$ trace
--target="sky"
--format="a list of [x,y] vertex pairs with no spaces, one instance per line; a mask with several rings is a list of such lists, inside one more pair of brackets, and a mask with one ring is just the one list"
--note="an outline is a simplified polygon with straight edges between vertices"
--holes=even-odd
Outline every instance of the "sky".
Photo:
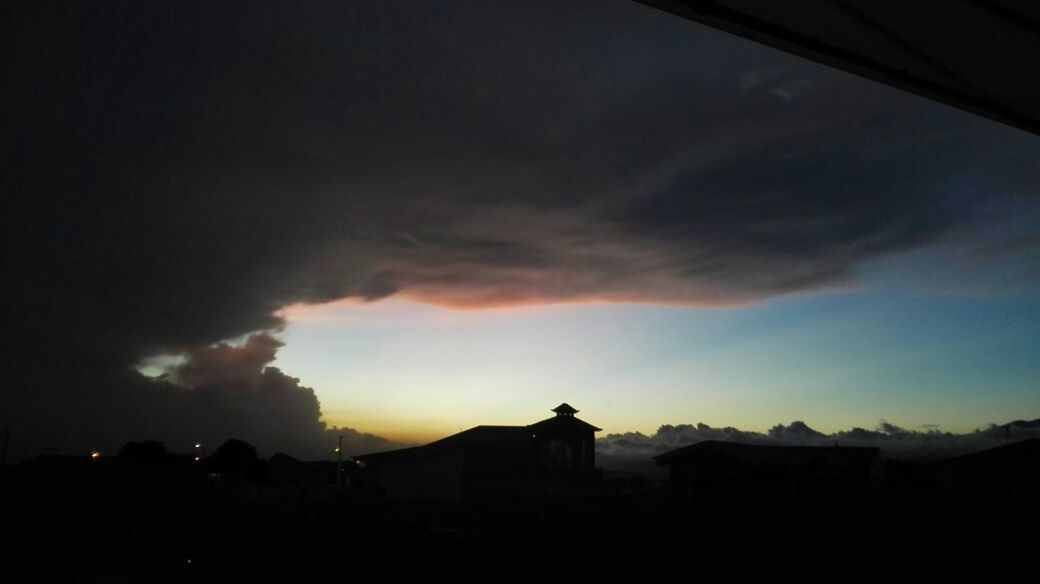
[[563,305],[525,309],[463,312],[392,299],[376,305],[344,304],[293,309],[276,365],[290,371],[304,371],[320,397],[325,420],[406,441],[425,442],[480,423],[509,425],[542,419],[561,400],[573,404],[607,433],[638,431],[651,434],[662,424],[703,423],[760,431],[794,420],[805,420],[815,429],[828,433],[859,426],[872,428],[882,420],[904,427],[969,432],[994,420],[1008,422],[1040,412],[1036,364],[1040,359],[1040,305],[1034,300],[996,302],[965,298],[925,298],[894,294],[861,292],[780,299],[741,309],[708,310],[632,304]]
[[608,433],[651,432],[663,425],[701,423],[758,431],[799,420],[827,433],[882,425],[964,432],[993,423],[1040,417],[1040,191],[1040,138],[698,25],[633,2],[369,2],[83,5],[58,12],[33,3],[11,9],[2,22],[4,191],[12,194],[4,232],[9,326],[1,420],[21,454],[112,448],[130,439],[160,438],[170,446],[243,437],[266,453],[281,450],[319,457],[339,433],[357,450],[420,442],[476,425],[535,422],[564,400]]

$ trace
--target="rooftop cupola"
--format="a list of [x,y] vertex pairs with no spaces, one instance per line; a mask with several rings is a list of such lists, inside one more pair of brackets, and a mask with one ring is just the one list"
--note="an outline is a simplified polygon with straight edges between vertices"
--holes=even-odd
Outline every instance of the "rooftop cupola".
[[567,403],[563,403],[552,410],[554,412],[559,416],[573,417],[578,411]]

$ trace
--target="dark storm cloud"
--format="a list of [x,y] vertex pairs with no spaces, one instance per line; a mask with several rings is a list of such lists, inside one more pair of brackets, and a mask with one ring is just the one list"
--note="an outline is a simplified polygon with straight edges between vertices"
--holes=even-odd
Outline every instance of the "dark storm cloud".
[[287,4],[182,3],[51,8],[38,2],[9,7],[3,19],[4,190],[12,200],[4,235],[11,328],[16,347],[11,410],[41,408],[41,399],[88,390],[68,380],[120,370],[148,354],[180,351],[281,324],[274,313],[284,305],[354,296],[374,300],[394,295],[457,307],[596,300],[726,305],[845,284],[859,263],[926,244],[971,227],[980,199],[1035,195],[1038,145],[1034,138],[713,32],[634,3],[400,3],[372,2]]

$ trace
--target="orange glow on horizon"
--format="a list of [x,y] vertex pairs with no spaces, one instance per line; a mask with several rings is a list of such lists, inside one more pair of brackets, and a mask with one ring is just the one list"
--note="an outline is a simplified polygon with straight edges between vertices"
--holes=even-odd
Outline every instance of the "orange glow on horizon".
[[[361,428],[352,427],[356,431],[381,437],[394,442],[409,445],[423,445],[443,438],[459,431],[458,429],[403,429],[399,426],[377,426],[365,426]],[[328,423],[329,430],[335,427],[351,427],[350,424]]]
[[403,303],[417,304],[469,315],[477,313],[522,316],[536,315],[547,310],[570,307],[587,306],[636,305],[656,307],[678,307],[708,309],[728,309],[756,305],[758,300],[737,300],[713,302],[671,301],[633,297],[629,298],[577,297],[570,299],[531,298],[519,299],[484,299],[431,296],[414,293],[403,293],[382,299],[369,301],[358,297],[348,297],[323,303],[311,303],[299,302],[287,305],[276,311],[275,315],[290,322],[319,322],[340,320],[329,314],[334,311],[366,308],[376,310]]

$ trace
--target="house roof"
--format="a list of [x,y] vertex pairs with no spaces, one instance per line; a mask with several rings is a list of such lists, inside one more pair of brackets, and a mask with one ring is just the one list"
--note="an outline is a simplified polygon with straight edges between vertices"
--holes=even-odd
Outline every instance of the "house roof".
[[1033,438],[1029,439],[959,456],[953,458],[932,463],[931,468],[936,469],[968,468],[989,469],[1008,466],[1024,470],[1028,468],[1034,472],[1040,468],[1040,439]]
[[421,446],[356,456],[352,459],[367,463],[392,461],[401,462],[416,460],[436,455],[451,449],[468,447],[491,448],[514,445],[520,442],[529,440],[540,431],[580,430],[597,432],[602,430],[572,416],[558,415],[527,426],[495,426],[481,425]]
[[722,459],[757,468],[780,468],[801,467],[824,468],[834,471],[864,471],[869,469],[879,457],[879,449],[875,447],[846,447],[780,446],[736,443],[711,440],[700,442],[658,455],[653,459],[661,466]]
[[530,432],[527,426],[495,426],[481,425],[446,437],[425,445],[414,447],[355,456],[355,460],[366,462],[376,462],[389,461],[402,462],[429,457],[451,449],[476,444],[484,446],[514,442],[519,438],[526,438]]
[[644,3],[730,33],[1005,123],[1040,135],[1040,73],[1028,54],[1040,54],[1040,6],[1025,0],[945,0],[941,2],[878,2],[870,0],[844,0],[840,2],[750,2],[743,0],[639,0]]

